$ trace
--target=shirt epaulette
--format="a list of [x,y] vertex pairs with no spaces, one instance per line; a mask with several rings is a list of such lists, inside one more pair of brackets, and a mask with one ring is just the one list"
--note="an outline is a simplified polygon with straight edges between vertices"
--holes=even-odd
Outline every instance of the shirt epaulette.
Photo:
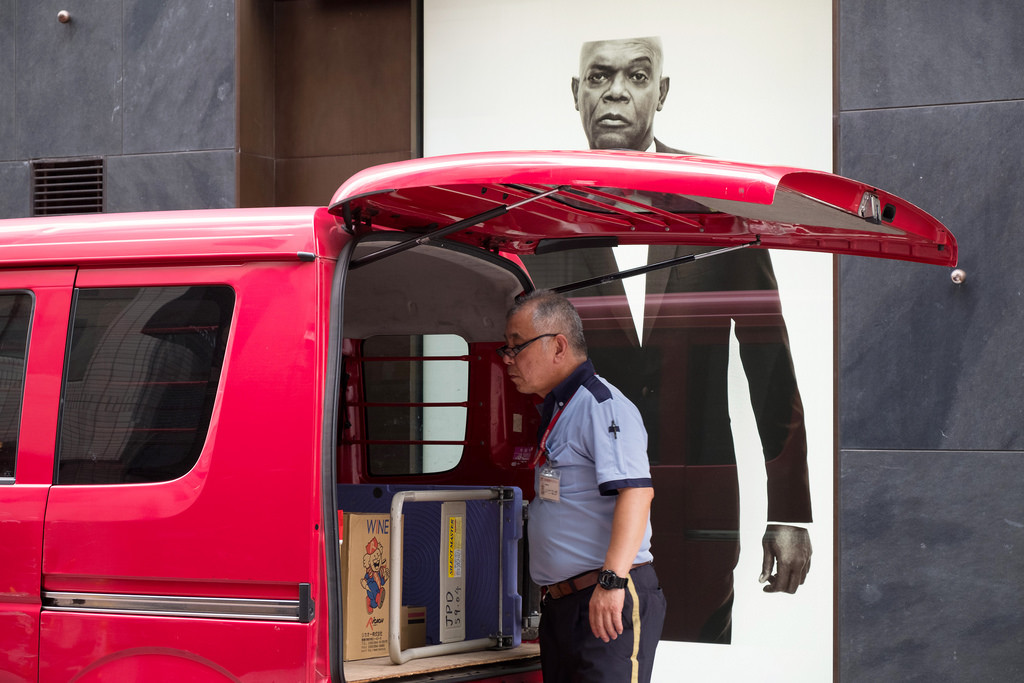
[[610,390],[604,383],[599,380],[597,375],[591,374],[583,381],[582,386],[588,390],[594,397],[597,402],[601,403],[612,398],[612,394]]

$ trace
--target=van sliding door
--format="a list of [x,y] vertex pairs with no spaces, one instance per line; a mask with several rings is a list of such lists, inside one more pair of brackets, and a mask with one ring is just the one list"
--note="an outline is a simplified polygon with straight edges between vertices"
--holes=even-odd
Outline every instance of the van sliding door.
[[[287,679],[304,680],[309,662],[320,514],[317,504],[317,324],[314,263],[261,263],[225,266],[83,270],[77,279],[62,394],[55,482],[47,505],[42,559],[41,680],[68,680],[87,667],[100,667],[111,680],[139,680],[155,666],[161,677],[193,679],[199,667],[229,672],[275,671]],[[102,641],[71,634],[103,633]]]

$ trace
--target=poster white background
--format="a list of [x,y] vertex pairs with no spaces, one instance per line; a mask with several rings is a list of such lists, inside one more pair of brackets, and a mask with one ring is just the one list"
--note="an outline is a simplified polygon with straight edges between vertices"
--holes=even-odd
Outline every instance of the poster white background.
[[[426,155],[498,149],[585,149],[587,144],[571,95],[570,78],[578,73],[579,48],[583,41],[661,35],[665,54],[664,75],[671,77],[668,99],[654,121],[657,137],[672,147],[729,159],[828,170],[832,169],[832,0],[722,0],[718,2],[626,0],[424,0],[424,150]],[[767,595],[758,583],[766,503],[763,461],[739,363],[730,363],[730,401],[740,476],[742,553],[736,572],[733,644],[725,646],[662,642],[656,659],[654,681],[830,681],[833,649],[833,360],[832,257],[777,251],[772,254],[807,424],[814,524],[810,526],[815,555],[807,582],[795,595]]]

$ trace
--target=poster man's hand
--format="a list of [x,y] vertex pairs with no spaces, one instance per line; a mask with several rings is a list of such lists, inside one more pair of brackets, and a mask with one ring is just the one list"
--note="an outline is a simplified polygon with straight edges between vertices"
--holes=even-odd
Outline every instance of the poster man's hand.
[[[785,525],[768,525],[762,540],[763,554],[762,571],[759,578],[760,583],[768,583],[763,587],[764,592],[776,592],[795,593],[799,586],[803,584],[810,568],[812,549],[808,531],[802,528]],[[771,574],[774,566],[776,573]]]

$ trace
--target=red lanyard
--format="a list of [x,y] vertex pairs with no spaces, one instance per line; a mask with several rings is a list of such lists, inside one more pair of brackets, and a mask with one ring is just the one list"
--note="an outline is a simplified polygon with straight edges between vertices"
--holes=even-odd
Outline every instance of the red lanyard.
[[549,436],[559,418],[575,394],[575,393],[555,412],[542,435],[536,452],[534,456],[535,466],[543,464],[546,459],[546,444]]

